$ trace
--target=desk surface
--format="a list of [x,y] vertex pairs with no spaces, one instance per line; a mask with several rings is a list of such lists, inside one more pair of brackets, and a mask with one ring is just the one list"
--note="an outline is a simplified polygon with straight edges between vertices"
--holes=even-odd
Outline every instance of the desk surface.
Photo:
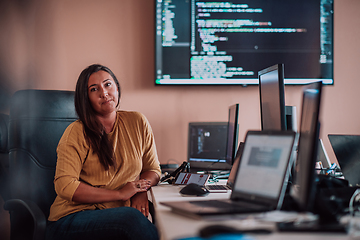
[[[189,218],[172,212],[170,208],[160,204],[160,202],[169,201],[180,201],[229,198],[231,192],[225,193],[211,193],[205,197],[183,197],[178,193],[182,186],[164,185],[160,185],[151,188],[151,196],[154,204],[156,217],[156,225],[159,229],[161,240],[170,240],[188,237],[192,237],[197,236],[200,229],[209,225],[222,224],[238,228],[239,229],[263,228],[275,230],[275,224],[267,222],[256,220],[256,215],[236,215],[219,220],[211,219],[203,219],[201,220]],[[271,234],[259,235],[253,235],[254,239],[265,240],[281,240],[285,239],[298,240],[304,240],[305,237],[308,240],[334,240],[351,239],[350,236],[339,233],[293,233],[275,232]]]

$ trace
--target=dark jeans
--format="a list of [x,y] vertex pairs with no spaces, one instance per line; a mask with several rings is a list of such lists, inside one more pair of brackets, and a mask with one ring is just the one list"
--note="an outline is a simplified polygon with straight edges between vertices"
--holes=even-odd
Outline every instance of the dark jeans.
[[49,222],[46,231],[46,239],[49,240],[76,240],[104,240],[120,239],[129,240],[155,240],[159,239],[156,227],[139,211],[137,209],[130,207],[120,207],[101,210],[90,210],[78,212],[64,217],[54,222]]

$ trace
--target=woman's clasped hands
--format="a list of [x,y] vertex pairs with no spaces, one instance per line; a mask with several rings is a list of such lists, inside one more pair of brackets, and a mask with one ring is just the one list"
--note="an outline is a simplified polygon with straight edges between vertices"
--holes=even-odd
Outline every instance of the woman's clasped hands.
[[123,200],[125,201],[129,199],[135,195],[137,193],[141,192],[145,192],[151,187],[151,183],[149,180],[143,179],[139,179],[141,180],[138,180],[126,183],[123,188],[118,191],[121,191],[121,195],[123,196]]

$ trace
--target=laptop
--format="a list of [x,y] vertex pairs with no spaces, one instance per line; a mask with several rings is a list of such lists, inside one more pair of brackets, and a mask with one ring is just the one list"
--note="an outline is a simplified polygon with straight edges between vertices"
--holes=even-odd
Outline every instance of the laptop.
[[322,167],[326,169],[330,168],[332,164],[331,163],[326,150],[323,143],[322,139],[319,139],[318,142],[318,148],[317,161],[320,161],[322,163]]
[[170,207],[172,211],[180,214],[195,218],[239,213],[251,213],[268,211],[280,209],[284,196],[290,171],[290,164],[294,150],[294,141],[296,136],[296,132],[284,131],[272,131],[248,131],[246,135],[244,147],[237,170],[235,180],[230,197],[230,199],[216,200],[192,201],[159,202],[161,204]]
[[328,137],[342,172],[346,180],[348,180],[351,186],[360,186],[360,173],[359,175],[360,169],[360,135],[351,135],[333,134],[329,134]]
[[240,142],[236,156],[227,180],[226,184],[217,184],[207,185],[203,186],[211,193],[213,193],[220,192],[218,193],[225,192],[231,190],[234,184],[235,179],[238,167],[242,153],[244,145],[244,143],[242,142]]

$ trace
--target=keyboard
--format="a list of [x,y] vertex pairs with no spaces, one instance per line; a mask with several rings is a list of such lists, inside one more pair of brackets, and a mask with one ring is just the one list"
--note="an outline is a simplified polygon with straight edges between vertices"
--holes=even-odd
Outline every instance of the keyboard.
[[210,191],[222,190],[226,191],[227,190],[231,190],[231,188],[226,185],[218,185],[214,184],[212,185],[205,185],[205,188]]
[[244,211],[248,209],[249,210],[263,209],[265,205],[261,205],[254,203],[242,201],[221,200],[206,200],[204,201],[190,201],[190,203],[198,206],[207,207],[219,208],[226,209],[235,209],[239,210],[244,209]]

